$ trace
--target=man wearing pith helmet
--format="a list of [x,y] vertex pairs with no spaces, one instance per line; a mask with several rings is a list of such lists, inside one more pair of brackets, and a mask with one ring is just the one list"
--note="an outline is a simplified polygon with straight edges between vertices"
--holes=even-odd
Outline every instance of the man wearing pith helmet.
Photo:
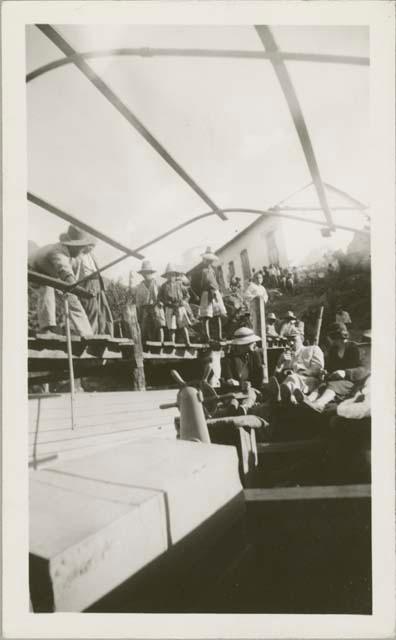
[[[66,232],[59,235],[60,242],[40,248],[29,256],[29,267],[38,272],[60,280],[69,285],[75,284],[77,280],[74,270],[75,259],[90,246],[94,245],[96,240],[89,234],[71,224]],[[37,308],[39,328],[41,332],[60,332],[56,324],[56,311],[55,292],[53,287],[41,286],[39,291],[38,308]],[[89,335],[93,333],[91,325],[79,299],[74,294],[69,294],[68,299],[70,319],[75,332],[80,335]]]
[[199,315],[202,319],[206,338],[211,341],[212,336],[210,330],[210,320],[215,317],[217,321],[217,338],[222,341],[222,329],[221,318],[227,316],[227,312],[221,295],[213,266],[218,260],[217,255],[208,247],[202,255],[203,267],[201,275],[200,292],[201,293]]
[[227,383],[235,386],[250,381],[254,387],[261,389],[263,381],[262,359],[260,352],[257,348],[257,344],[261,339],[249,327],[241,327],[235,331],[231,343],[231,350],[229,355],[223,359],[222,377]]
[[136,288],[136,302],[138,318],[141,328],[143,341],[145,341],[159,337],[161,343],[164,339],[165,315],[163,305],[158,299],[158,286],[154,278],[155,271],[149,259],[142,260],[141,269],[137,272],[142,275],[143,279]]
[[275,313],[272,312],[268,314],[266,322],[266,333],[268,337],[270,337],[274,338],[279,337],[279,335],[276,329],[276,324],[275,324],[277,319]]
[[257,397],[256,389],[260,390],[263,383],[263,364],[261,354],[257,347],[260,337],[254,334],[253,330],[247,327],[241,327],[234,332],[231,344],[231,353],[222,360],[222,378],[227,385],[235,387],[240,387],[243,392],[247,393],[248,397],[239,403],[236,400],[234,409],[238,413],[246,413],[256,403]]

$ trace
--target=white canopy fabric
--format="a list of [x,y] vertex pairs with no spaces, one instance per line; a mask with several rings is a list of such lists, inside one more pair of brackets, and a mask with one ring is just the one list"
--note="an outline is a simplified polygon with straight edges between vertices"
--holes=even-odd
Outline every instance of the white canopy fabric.
[[[87,59],[88,64],[220,209],[267,209],[313,181],[287,102],[270,59],[263,58],[264,47],[255,27],[67,25],[52,26],[76,52],[101,52],[100,56]],[[27,83],[28,190],[134,250],[173,227],[211,209],[139,133],[89,81],[72,62],[37,76]],[[314,61],[286,55],[285,63],[301,107],[323,182],[333,185],[366,204],[369,200],[368,28],[362,27],[281,27],[270,27],[278,48],[285,54],[318,54],[322,56],[348,56],[350,62],[336,58]],[[231,213],[225,222],[217,216],[206,217],[142,251],[162,268],[169,257],[179,263],[191,261],[208,243],[215,250],[255,219],[248,213]],[[66,57],[36,25],[27,27],[26,55],[28,75],[43,65]],[[67,224],[29,202],[29,239],[40,245],[55,241]],[[366,221],[359,211],[333,210],[334,223],[361,228]],[[293,204],[295,215],[299,206],[320,206],[316,190],[309,188]],[[120,253],[100,242],[97,253],[100,264],[112,260]],[[137,268],[138,261],[131,257],[108,273],[114,277]],[[128,55],[104,55],[104,50],[129,49]],[[323,212],[308,215],[325,220]],[[346,235],[336,231],[333,241]],[[329,205],[336,206],[334,193]]]

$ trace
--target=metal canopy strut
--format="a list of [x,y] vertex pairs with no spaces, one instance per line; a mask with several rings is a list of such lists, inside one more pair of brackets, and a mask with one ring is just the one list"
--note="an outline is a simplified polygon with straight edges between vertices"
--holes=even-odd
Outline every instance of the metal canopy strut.
[[330,191],[344,198],[350,202],[353,206],[355,208],[363,210],[370,208],[359,200],[351,196],[351,195],[344,191],[326,182],[324,182],[325,187]]
[[[222,213],[213,201],[169,153],[144,125],[85,61],[79,57],[73,57],[73,63],[100,92],[117,110],[142,136],[157,152],[195,192],[221,219],[226,220],[226,216]],[[35,25],[67,56],[76,56],[76,52],[56,30],[51,25]]]
[[[271,52],[258,51],[199,49],[159,48],[144,47],[142,48],[121,48],[89,51],[80,53],[53,61],[38,68],[27,74],[26,81],[28,82],[50,71],[74,62],[78,58],[87,60],[101,57],[116,56],[157,57],[176,57],[222,59],[270,59]],[[305,62],[330,63],[364,66],[369,66],[369,58],[364,57],[341,55],[308,53],[280,52],[279,56],[284,60]]]
[[274,38],[270,30],[267,26],[256,26],[255,28],[265,48],[268,52],[273,54],[270,59],[288,105],[297,133],[299,137],[317,194],[327,220],[328,225],[331,229],[335,228],[320,173],[308,130],[300,104],[288,71]]
[[[221,211],[226,214],[233,213],[246,213],[261,216],[284,218],[304,222],[322,227],[328,227],[327,222],[284,213],[273,210],[265,210],[246,208],[226,208]],[[203,218],[216,215],[217,211],[211,211],[196,216],[147,242],[138,249],[141,249],[149,247],[175,232],[194,223]],[[96,276],[96,274],[106,270],[130,256],[124,255],[101,267],[95,272],[78,281],[75,286],[80,285],[85,282]],[[336,224],[335,228],[355,233],[359,233],[363,235],[369,235],[370,231],[363,229],[359,229],[347,226]]]
[[116,241],[99,231],[75,217],[65,212],[32,193],[28,192],[27,195],[27,199],[34,204],[65,220],[70,223],[79,227],[92,235],[117,249],[126,253],[128,258],[130,256],[141,259],[144,257],[138,250],[134,250],[127,247]]

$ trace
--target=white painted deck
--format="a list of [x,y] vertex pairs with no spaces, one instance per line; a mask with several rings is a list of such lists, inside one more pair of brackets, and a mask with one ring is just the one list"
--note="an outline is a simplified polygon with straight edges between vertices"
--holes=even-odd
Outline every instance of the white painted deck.
[[116,392],[80,393],[75,395],[75,429],[71,428],[71,407],[69,394],[53,397],[34,398],[29,400],[29,466],[44,463],[46,459],[53,460],[56,455],[61,460],[88,454],[104,447],[140,439],[155,438],[175,439],[174,418],[178,413],[177,408],[162,410],[158,407],[162,404],[175,402],[177,390],[158,390],[137,392]]

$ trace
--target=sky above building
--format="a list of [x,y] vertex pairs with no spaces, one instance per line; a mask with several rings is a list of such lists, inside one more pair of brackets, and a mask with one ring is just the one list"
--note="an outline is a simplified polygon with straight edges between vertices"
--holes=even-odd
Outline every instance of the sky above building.
[[[219,207],[266,209],[312,181],[289,110],[270,61],[261,59],[151,56],[99,56],[88,63],[137,116]],[[208,211],[208,206],[199,198],[97,90],[73,64],[68,64],[32,80],[27,86],[28,189],[34,193],[134,249],[185,220]],[[292,61],[286,63],[306,120],[323,179],[366,203],[370,202],[369,159],[369,99],[368,66]],[[254,27],[53,25],[77,51],[129,48],[184,48],[264,51]],[[232,213],[225,222],[213,216],[192,225],[143,251],[161,270],[170,259],[189,267],[207,244],[215,250],[254,220],[248,213]],[[369,56],[368,30],[363,27],[270,27],[279,47],[284,51]],[[33,24],[26,29],[26,72],[64,56]],[[29,203],[29,239],[40,245],[54,242],[66,226],[61,220]],[[323,240],[318,229],[302,223],[296,239],[299,251],[294,261],[299,261]],[[359,213],[343,211],[333,214],[338,223],[361,227],[365,221]],[[130,269],[137,270],[139,262],[130,258],[107,273],[110,277],[126,277]],[[114,259],[120,253],[98,242],[97,257],[100,264]],[[352,236],[347,232],[336,232],[328,242],[335,248],[345,248]],[[299,206],[319,204],[311,193],[309,202],[302,199]]]

